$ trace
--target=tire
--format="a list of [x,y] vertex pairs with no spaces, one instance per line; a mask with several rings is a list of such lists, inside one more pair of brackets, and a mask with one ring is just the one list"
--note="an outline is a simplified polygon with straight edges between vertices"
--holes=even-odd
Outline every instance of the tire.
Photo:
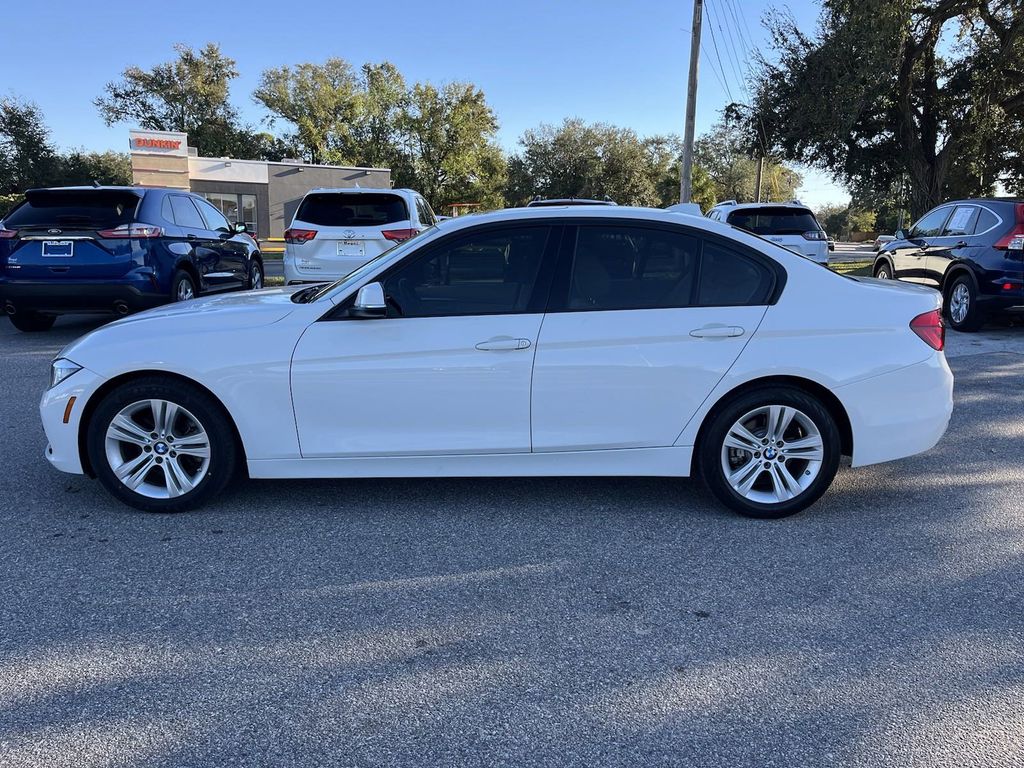
[[12,315],[8,315],[12,324],[20,331],[25,332],[41,332],[50,330],[54,324],[56,319],[56,315],[48,315],[30,311],[20,311]]
[[259,259],[253,258],[250,263],[249,272],[247,280],[247,290],[258,290],[264,288],[264,279],[263,266]]
[[892,268],[887,261],[882,261],[875,267],[874,276],[879,279],[895,279]]
[[980,329],[984,323],[986,318],[979,308],[977,294],[973,282],[968,275],[960,275],[953,280],[946,292],[943,303],[946,317],[952,329],[962,332],[974,332]]
[[171,298],[172,302],[186,301],[196,297],[199,294],[194,280],[190,274],[184,270],[179,269],[175,273],[172,282]]
[[[798,513],[817,501],[830,485],[839,466],[841,447],[839,430],[831,414],[818,399],[797,388],[782,386],[768,386],[739,395],[713,414],[698,448],[699,471],[709,490],[726,506],[744,516],[762,519],[778,519]],[[782,433],[782,446],[776,437],[774,446],[768,435],[776,416],[788,417]],[[788,446],[798,440],[804,445],[798,448]],[[749,437],[744,438],[738,428],[742,426]],[[725,445],[728,436],[732,445]]]
[[111,495],[128,505],[147,512],[181,512],[201,506],[225,488],[241,467],[241,453],[228,417],[219,403],[210,395],[196,386],[166,377],[153,376],[134,380],[116,388],[106,395],[95,409],[86,428],[86,447],[91,465],[101,483]]

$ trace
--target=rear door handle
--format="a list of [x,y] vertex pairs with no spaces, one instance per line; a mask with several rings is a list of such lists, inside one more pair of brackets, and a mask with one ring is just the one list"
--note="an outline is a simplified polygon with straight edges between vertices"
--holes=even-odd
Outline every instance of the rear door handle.
[[489,351],[512,350],[520,350],[529,348],[531,344],[530,340],[524,338],[497,337],[478,343],[474,346],[478,350]]
[[726,338],[742,336],[744,333],[744,328],[736,326],[707,326],[690,331],[690,336],[700,338]]

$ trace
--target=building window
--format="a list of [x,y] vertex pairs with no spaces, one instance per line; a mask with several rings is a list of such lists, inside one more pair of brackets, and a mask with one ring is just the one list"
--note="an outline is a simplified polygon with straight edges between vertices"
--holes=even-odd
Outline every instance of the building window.
[[216,192],[206,192],[201,194],[225,216],[230,223],[244,222],[249,233],[255,236],[256,232],[256,194],[240,194]]

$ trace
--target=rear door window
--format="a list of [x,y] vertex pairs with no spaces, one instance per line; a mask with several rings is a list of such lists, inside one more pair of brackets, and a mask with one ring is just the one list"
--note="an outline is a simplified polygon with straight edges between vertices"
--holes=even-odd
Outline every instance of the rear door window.
[[428,203],[422,198],[416,198],[417,209],[421,224],[425,226],[431,226],[436,223],[436,219]]
[[405,200],[399,195],[380,193],[311,193],[304,198],[296,214],[295,219],[305,223],[328,227],[370,227],[381,226],[409,220],[409,213]]
[[801,235],[806,232],[817,231],[821,229],[811,210],[798,208],[766,206],[735,211],[728,215],[727,223],[761,236]]
[[206,225],[192,201],[189,197],[181,195],[171,195],[170,199],[175,222],[180,226],[194,229],[205,230]]
[[965,236],[974,234],[979,215],[981,209],[976,206],[957,206],[953,211],[943,230],[943,236]]
[[692,305],[700,251],[700,239],[681,233],[635,226],[579,226],[569,285],[568,310],[615,310],[684,307]]
[[701,306],[758,306],[768,304],[775,282],[773,273],[767,266],[727,246],[712,240],[705,240],[703,249],[697,303]]
[[207,201],[201,198],[192,198],[193,203],[197,206],[205,221],[208,229],[215,231],[231,232],[232,229],[226,217],[220,211]]
[[25,202],[5,217],[5,225],[11,229],[37,229],[57,228],[67,230],[79,229],[92,230],[113,228],[133,221],[141,198],[133,193],[120,190],[40,190],[27,193]]

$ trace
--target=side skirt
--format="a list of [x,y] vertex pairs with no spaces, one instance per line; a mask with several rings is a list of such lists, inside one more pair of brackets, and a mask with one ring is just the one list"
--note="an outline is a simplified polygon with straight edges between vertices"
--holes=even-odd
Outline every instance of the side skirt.
[[684,477],[689,475],[693,447],[664,447],[606,450],[483,455],[458,455],[251,460],[247,462],[250,477],[256,479],[347,478],[425,477],[610,476],[651,476]]

